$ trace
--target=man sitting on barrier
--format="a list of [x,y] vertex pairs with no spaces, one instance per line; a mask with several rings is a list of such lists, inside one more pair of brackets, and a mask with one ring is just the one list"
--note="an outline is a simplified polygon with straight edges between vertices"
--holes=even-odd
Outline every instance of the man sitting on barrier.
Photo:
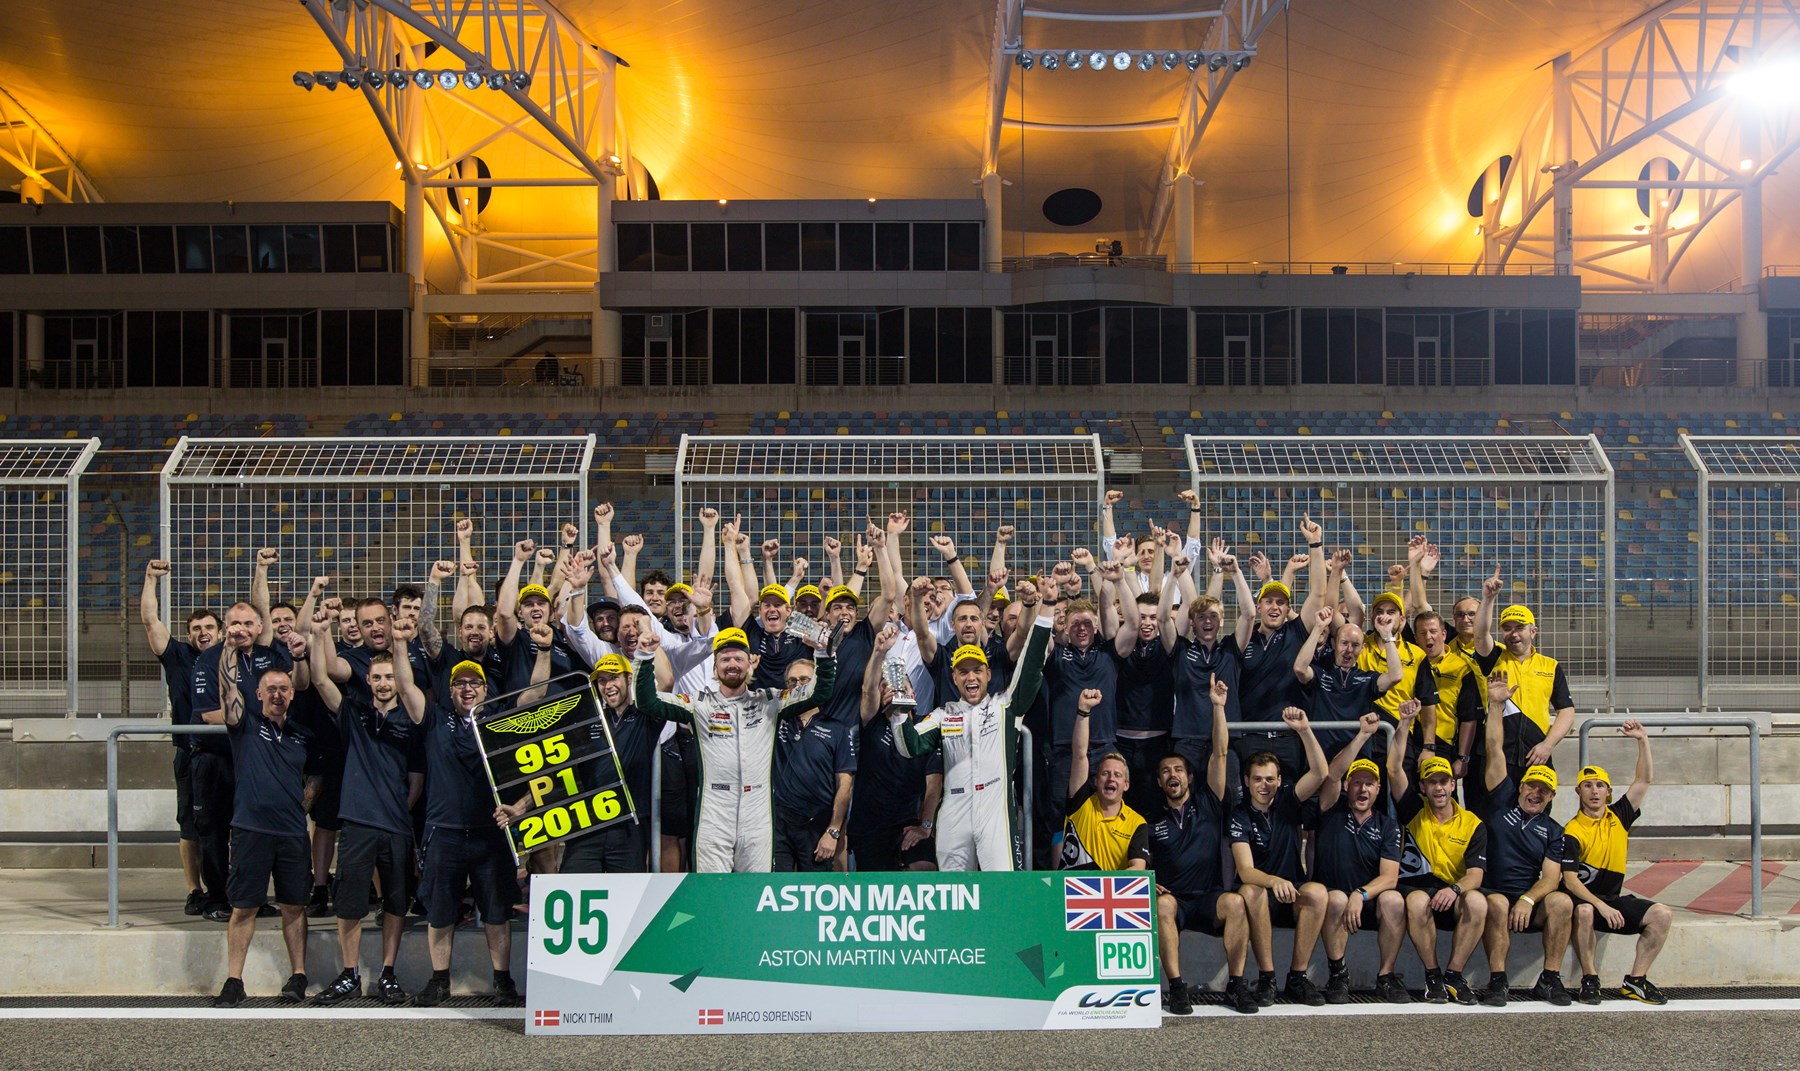
[[1254,992],[1259,1006],[1271,1006],[1276,997],[1272,928],[1277,927],[1294,930],[1293,950],[1283,993],[1295,1003],[1321,1007],[1325,998],[1306,973],[1319,939],[1327,901],[1326,886],[1306,878],[1301,861],[1302,802],[1311,798],[1329,775],[1329,764],[1304,712],[1295,706],[1283,710],[1283,719],[1301,739],[1309,770],[1292,786],[1283,783],[1279,762],[1271,752],[1252,754],[1243,773],[1246,801],[1232,812],[1229,823],[1231,849],[1242,895],[1248,907],[1251,943],[1260,969]]
[[1580,769],[1577,791],[1581,811],[1565,825],[1564,889],[1575,899],[1574,930],[1577,956],[1583,975],[1577,1000],[1585,1004],[1600,1004],[1601,991],[1595,956],[1596,933],[1638,934],[1632,971],[1623,978],[1620,995],[1651,1005],[1667,1004],[1667,999],[1647,975],[1668,935],[1673,916],[1668,906],[1622,892],[1630,829],[1639,816],[1654,774],[1647,730],[1635,720],[1627,720],[1619,732],[1637,742],[1637,758],[1634,776],[1623,797],[1616,800],[1607,770],[1591,764]]
[[1482,1002],[1490,1006],[1504,1006],[1508,1001],[1507,962],[1512,932],[1543,933],[1543,968],[1531,992],[1534,997],[1562,1007],[1572,1002],[1559,973],[1570,935],[1572,900],[1563,889],[1564,830],[1549,814],[1558,783],[1555,771],[1546,765],[1532,764],[1517,784],[1507,770],[1503,722],[1521,720],[1506,715],[1518,688],[1510,683],[1504,670],[1495,668],[1488,680],[1486,722],[1486,784],[1488,788],[1489,865],[1483,881],[1489,904],[1483,940],[1492,975]]
[[991,692],[992,670],[982,648],[965,644],[950,655],[957,695],[919,719],[903,722],[897,742],[903,756],[923,756],[935,750],[942,750],[945,792],[935,828],[939,869],[947,871],[1008,871],[1020,868],[1021,839],[1018,815],[1012,792],[1020,717],[1038,693],[1054,620],[1046,614],[1035,619],[1008,688],[998,693]]
[[1397,887],[1402,851],[1402,827],[1380,802],[1381,769],[1372,761],[1357,757],[1380,728],[1380,715],[1372,712],[1360,716],[1358,733],[1335,757],[1318,796],[1314,845],[1317,859],[1313,877],[1328,889],[1323,937],[1328,959],[1327,1004],[1346,1004],[1350,997],[1350,977],[1345,957],[1349,936],[1374,925],[1381,959],[1375,987],[1378,999],[1397,1004],[1409,1003],[1411,999],[1395,967],[1405,930],[1405,902]]
[[743,629],[726,628],[713,639],[715,686],[694,697],[657,691],[654,653],[658,642],[652,633],[635,654],[635,690],[638,708],[653,718],[692,726],[699,744],[700,764],[693,844],[695,872],[770,872],[773,859],[773,804],[771,790],[777,721],[815,705],[814,693],[828,694],[835,680],[836,662],[828,651],[816,656],[816,678],[791,691],[751,687],[750,640]]
[[[1474,1005],[1477,996],[1462,971],[1479,943],[1487,916],[1487,900],[1480,890],[1487,862],[1487,830],[1482,820],[1456,803],[1456,780],[1449,759],[1431,754],[1420,762],[1418,793],[1410,793],[1405,750],[1391,747],[1387,766],[1390,790],[1406,828],[1406,849],[1400,888],[1406,899],[1408,932],[1426,972],[1425,1001]],[[1439,970],[1436,945],[1438,931],[1451,931],[1454,935],[1448,970]],[[1399,708],[1398,734],[1408,732],[1419,713],[1418,700],[1410,700]]]
[[1176,753],[1163,757],[1158,766],[1158,781],[1164,798],[1162,811],[1151,819],[1149,865],[1156,873],[1159,950],[1167,986],[1166,1007],[1175,1015],[1191,1015],[1198,986],[1185,985],[1180,974],[1180,932],[1195,931],[1222,938],[1227,961],[1226,1006],[1246,1015],[1259,1012],[1256,996],[1243,977],[1249,946],[1249,926],[1243,894],[1224,890],[1223,847],[1228,739],[1225,721],[1229,687],[1216,677],[1209,688],[1213,728],[1203,790],[1195,792],[1193,772],[1183,755]]

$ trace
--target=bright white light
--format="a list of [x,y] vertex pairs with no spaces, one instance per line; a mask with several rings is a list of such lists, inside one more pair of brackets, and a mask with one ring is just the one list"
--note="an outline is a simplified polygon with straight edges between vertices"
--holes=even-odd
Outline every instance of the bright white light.
[[1131,57],[1129,52],[1121,51],[1114,54],[1112,61],[1113,67],[1117,70],[1122,71],[1127,70],[1131,63]]
[[1764,60],[1732,76],[1726,84],[1732,94],[1766,105],[1780,105],[1800,102],[1800,61],[1788,59]]
[[1106,53],[1095,51],[1089,54],[1088,61],[1090,67],[1095,70],[1103,70],[1107,61]]

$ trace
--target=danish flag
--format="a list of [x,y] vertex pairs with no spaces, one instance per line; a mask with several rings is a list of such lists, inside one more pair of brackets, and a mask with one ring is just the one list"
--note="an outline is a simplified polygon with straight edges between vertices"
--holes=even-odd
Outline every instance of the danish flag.
[[724,1009],[699,1009],[697,1025],[706,1026],[724,1026]]
[[1065,929],[1071,931],[1146,930],[1151,929],[1152,903],[1149,877],[1064,877]]
[[560,1027],[560,1010],[538,1010],[535,1014],[534,1023],[535,1027]]

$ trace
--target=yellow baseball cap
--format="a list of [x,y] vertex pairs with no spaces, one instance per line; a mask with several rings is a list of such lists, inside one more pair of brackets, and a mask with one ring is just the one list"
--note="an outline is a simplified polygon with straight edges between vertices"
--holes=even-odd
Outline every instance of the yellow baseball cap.
[[714,652],[731,647],[736,647],[748,651],[750,646],[747,635],[742,629],[733,627],[721,630],[714,639],[712,647]]
[[685,583],[678,582],[668,586],[665,590],[664,594],[665,600],[680,595],[691,596],[692,592],[691,586]]
[[1396,593],[1389,591],[1384,591],[1374,597],[1370,606],[1371,612],[1386,602],[1390,603],[1395,607],[1396,611],[1403,615],[1405,611],[1402,598]]
[[630,663],[621,655],[615,653],[604,656],[595,663],[593,674],[626,674],[631,672]]
[[1553,794],[1558,788],[1557,776],[1553,768],[1545,765],[1533,765],[1527,769],[1521,780],[1522,785],[1535,782],[1545,785]]
[[1359,772],[1367,772],[1378,780],[1381,776],[1380,767],[1370,759],[1362,758],[1354,761],[1349,767],[1345,774],[1346,781],[1352,778]]
[[1422,761],[1419,772],[1421,780],[1428,779],[1433,776],[1441,774],[1448,777],[1454,777],[1453,767],[1451,762],[1443,757],[1434,755]]
[[956,649],[952,657],[952,666],[954,667],[968,661],[974,661],[984,665],[989,665],[989,661],[983,649],[975,644],[964,644]]
[[824,595],[820,588],[816,585],[812,584],[806,584],[799,587],[794,594],[794,598],[796,601],[801,598],[809,596],[823,601]]
[[521,603],[529,597],[536,596],[549,600],[549,591],[545,586],[537,584],[529,584],[520,589],[517,600]]
[[1605,768],[1595,765],[1581,767],[1578,777],[1578,783],[1592,780],[1601,782],[1610,788],[1612,784],[1610,777]]
[[1287,585],[1277,580],[1268,580],[1260,588],[1257,595],[1258,600],[1273,594],[1277,594],[1291,603],[1291,591]]
[[1502,610],[1499,616],[1499,623],[1503,625],[1515,623],[1527,625],[1535,625],[1535,616],[1529,608],[1523,605],[1510,605]]
[[833,587],[827,592],[823,602],[827,608],[841,598],[847,598],[852,600],[853,604],[860,607],[862,604],[862,600],[855,590],[845,585],[838,585]]
[[1012,600],[1005,587],[1003,586],[996,589],[990,602],[1000,604],[1009,604]]
[[448,678],[453,681],[460,676],[471,673],[478,677],[485,683],[486,679],[485,671],[480,663],[470,660],[463,660],[453,666]]
[[761,589],[759,595],[759,601],[773,597],[779,599],[784,605],[791,604],[791,599],[785,587],[780,584],[768,584]]

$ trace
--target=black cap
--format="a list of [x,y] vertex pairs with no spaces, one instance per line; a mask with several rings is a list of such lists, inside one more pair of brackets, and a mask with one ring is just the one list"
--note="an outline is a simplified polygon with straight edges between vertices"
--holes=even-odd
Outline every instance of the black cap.
[[586,609],[586,614],[590,618],[600,611],[608,609],[616,611],[622,611],[623,607],[621,603],[612,598],[604,596],[589,603]]

